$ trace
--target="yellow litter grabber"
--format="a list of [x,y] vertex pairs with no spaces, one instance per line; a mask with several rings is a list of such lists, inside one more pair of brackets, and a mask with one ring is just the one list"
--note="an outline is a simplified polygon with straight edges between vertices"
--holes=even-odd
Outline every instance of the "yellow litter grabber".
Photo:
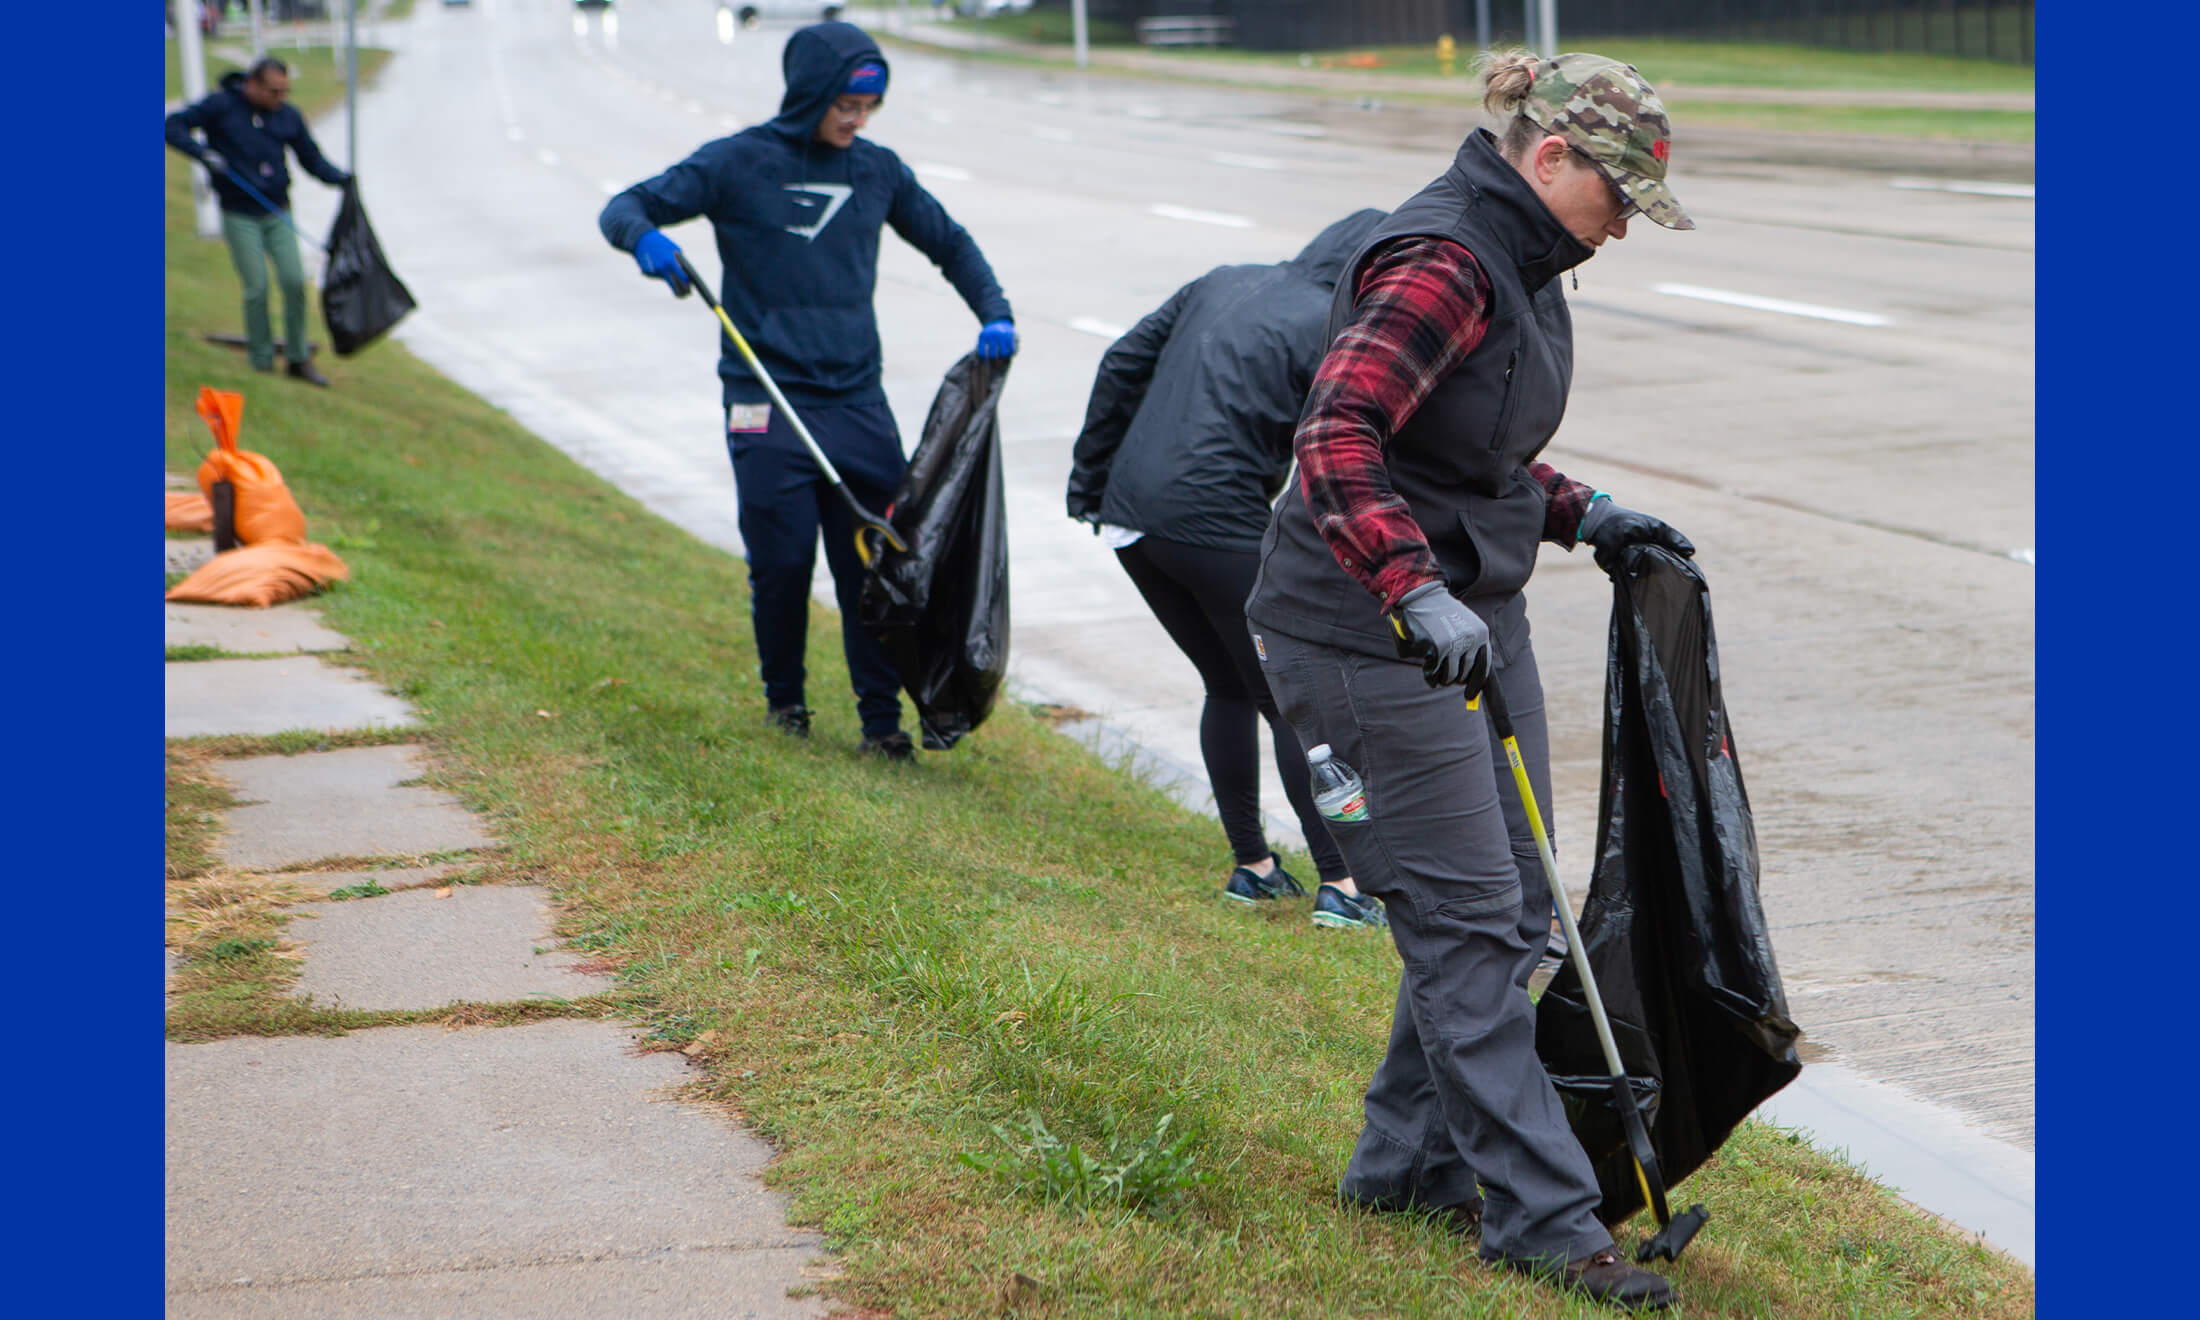
[[1516,787],[1539,852],[1555,908],[1601,1049],[1612,1076],[1612,1103],[1620,1115],[1645,1204],[1652,1210],[1659,1228],[1636,1252],[1638,1263],[1657,1258],[1675,1260],[1709,1218],[1705,1205],[1696,1204],[1677,1217],[1669,1211],[1664,1183],[1635,1092],[1623,1066],[1592,969],[1556,867],[1555,858],[1502,694],[1494,681],[1467,702],[1470,711],[1484,701],[1511,768]]
[[835,491],[847,505],[858,524],[855,536],[856,549],[866,568],[872,563],[876,550],[867,534],[873,534],[895,551],[906,552],[909,548],[888,521],[865,508],[849,491],[837,471],[710,289],[683,253],[675,257],[684,275],[717,317],[728,338],[775,405],[781,411]]

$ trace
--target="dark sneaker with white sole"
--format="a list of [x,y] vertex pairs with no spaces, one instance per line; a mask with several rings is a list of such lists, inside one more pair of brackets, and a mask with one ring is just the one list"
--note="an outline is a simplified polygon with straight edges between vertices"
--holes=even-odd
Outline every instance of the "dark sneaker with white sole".
[[767,722],[793,737],[806,738],[810,735],[812,712],[800,704],[770,708],[767,713]]
[[1228,878],[1224,890],[1224,898],[1248,904],[1305,896],[1304,889],[1278,862],[1267,876],[1262,876],[1243,866],[1237,867]]
[[1348,895],[1336,886],[1325,883],[1318,886],[1311,919],[1316,926],[1341,929],[1356,928],[1387,929],[1387,916],[1379,900],[1367,895]]
[[1671,1283],[1660,1274],[1629,1264],[1615,1247],[1609,1247],[1556,1268],[1546,1261],[1504,1258],[1503,1264],[1623,1311],[1661,1310],[1671,1306],[1676,1298]]

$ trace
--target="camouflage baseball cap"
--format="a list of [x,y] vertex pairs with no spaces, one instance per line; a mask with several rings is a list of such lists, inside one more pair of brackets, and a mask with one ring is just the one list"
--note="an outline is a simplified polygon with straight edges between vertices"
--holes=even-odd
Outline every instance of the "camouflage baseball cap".
[[1654,222],[1669,229],[1686,230],[1695,226],[1665,183],[1670,154],[1671,122],[1658,96],[1633,66],[1589,53],[1565,53],[1536,63],[1532,86],[1519,111],[1542,128],[1567,140],[1598,164],[1610,180]]

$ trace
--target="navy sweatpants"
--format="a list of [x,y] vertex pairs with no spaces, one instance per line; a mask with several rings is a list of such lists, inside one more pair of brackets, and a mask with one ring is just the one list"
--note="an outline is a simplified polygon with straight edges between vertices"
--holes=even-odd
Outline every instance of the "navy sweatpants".
[[[842,620],[842,642],[864,736],[876,737],[899,730],[899,679],[883,650],[858,622],[858,604],[864,571],[853,540],[855,522],[776,405],[735,405],[727,410],[727,443],[736,479],[738,525],[746,548],[752,599],[752,619],[768,705],[805,705],[805,655],[810,587],[821,530]],[[880,513],[898,488],[907,465],[890,408],[879,403],[839,407],[804,407],[800,415],[857,500]]]

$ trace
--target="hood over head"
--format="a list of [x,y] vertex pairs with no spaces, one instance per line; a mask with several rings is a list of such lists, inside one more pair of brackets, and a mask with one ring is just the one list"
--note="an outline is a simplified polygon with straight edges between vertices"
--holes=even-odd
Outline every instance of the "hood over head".
[[1341,277],[1346,265],[1388,214],[1382,210],[1367,207],[1327,226],[1288,264],[1295,266],[1308,278],[1321,285],[1333,288]]
[[786,86],[779,113],[768,127],[801,143],[812,138],[826,110],[844,91],[851,75],[859,63],[875,63],[884,71],[888,64],[873,40],[854,24],[830,20],[796,29],[783,49],[782,62]]

